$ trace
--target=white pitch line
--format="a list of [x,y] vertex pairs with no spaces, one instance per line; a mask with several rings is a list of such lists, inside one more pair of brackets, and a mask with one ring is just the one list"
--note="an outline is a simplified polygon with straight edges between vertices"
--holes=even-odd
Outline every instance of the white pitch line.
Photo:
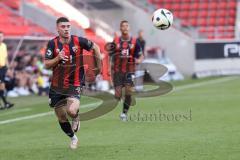
[[28,116],[21,117],[7,120],[1,121],[0,120],[0,125],[5,124],[11,123],[23,120],[31,119],[41,117],[48,115],[52,115],[53,113],[53,111],[49,111],[51,112],[48,112],[37,114],[32,115]]
[[22,109],[12,110],[8,112],[4,113],[2,113],[1,112],[0,117],[4,116],[18,113],[31,111],[33,109],[29,108],[24,108]]
[[[55,113],[52,111],[48,111],[50,112],[39,113],[41,114],[36,114],[28,116],[25,116],[17,118],[7,120],[1,121],[0,120],[0,125],[5,124],[11,123],[24,120],[31,119],[35,118],[42,117],[49,115],[53,115]],[[98,103],[94,103],[82,105],[81,104],[80,108],[90,108],[98,105],[102,103],[99,102]]]
[[[201,82],[194,84],[185,85],[174,88],[173,92],[174,91],[179,91],[192,88],[195,88],[207,85],[219,83],[226,82],[232,80],[237,79],[237,77],[226,77],[228,78],[223,78],[215,80],[210,80],[206,82]],[[11,123],[24,120],[29,119],[37,118],[39,117],[43,117],[45,116],[55,114],[53,113],[55,112],[51,111],[49,112],[48,112],[37,114],[32,115],[28,116],[21,117],[7,120],[1,121],[0,120],[0,125],[5,124]],[[102,104],[98,102],[99,103],[93,103],[79,106],[81,107],[79,108],[88,108],[93,107],[97,105]]]
[[195,88],[199,87],[214,84],[212,85],[216,84],[229,81],[237,79],[239,77],[225,77],[227,78],[223,78],[215,80],[211,80],[203,82],[201,82],[193,84],[189,84],[177,87],[173,89],[173,92],[178,91],[184,90],[187,89]]

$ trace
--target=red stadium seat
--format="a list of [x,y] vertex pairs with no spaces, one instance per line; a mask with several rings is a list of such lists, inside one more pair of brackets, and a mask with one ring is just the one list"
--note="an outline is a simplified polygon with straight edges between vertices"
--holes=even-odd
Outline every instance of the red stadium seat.
[[172,5],[172,10],[180,10],[180,4],[178,3],[176,3]]
[[[236,16],[237,0],[181,0],[155,0],[155,4],[163,6],[171,10],[177,18],[181,19],[181,25],[184,27],[190,27],[188,26],[196,27],[201,34],[210,39],[228,37],[234,37],[234,27],[236,22]],[[219,31],[214,27],[219,27]],[[232,29],[227,29],[230,27]]]
[[185,20],[182,20],[181,23],[182,26],[185,27],[189,27],[189,22]]
[[40,35],[51,35],[50,33],[43,28],[25,19],[17,14],[11,10],[6,8],[1,8],[0,21],[0,30],[2,30],[6,35],[11,36],[15,36],[32,35],[36,35],[37,32]]
[[203,12],[199,12],[199,17],[207,17],[208,16],[208,12],[205,10],[201,11]]
[[190,6],[191,9],[198,9],[199,7],[199,3],[192,3]]
[[193,10],[189,12],[189,16],[195,18],[197,18],[199,13],[197,10]]
[[199,6],[201,10],[202,8],[204,12],[205,11],[206,11],[207,8],[208,10],[208,2],[202,2],[202,4],[201,2]]
[[229,16],[234,17],[236,16],[236,10],[232,9],[230,10],[229,11]]
[[217,9],[218,3],[216,2],[210,2],[209,4],[209,8],[212,9]]
[[224,26],[225,24],[225,19],[223,18],[218,18],[216,22],[216,24],[220,26]]
[[184,19],[188,17],[189,13],[188,11],[183,11],[181,12],[180,13],[180,17]]
[[206,18],[200,18],[202,19],[198,19],[198,25],[201,26],[206,26],[207,24]]
[[219,10],[217,13],[218,18],[219,17],[223,17],[226,16],[226,11],[224,10]]
[[190,9],[190,5],[187,3],[182,3],[181,9],[184,10],[189,10]]
[[216,18],[210,18],[208,21],[208,25],[211,26],[215,26],[216,22]]
[[227,25],[234,26],[235,24],[235,18],[231,17],[226,19],[227,23]]
[[237,5],[236,1],[233,0],[233,1],[228,2],[227,6],[230,8],[231,8],[235,9]]
[[221,2],[219,2],[218,7],[218,9],[226,9],[227,7],[227,2],[223,1]]
[[189,20],[190,24],[191,25],[196,27],[197,25],[197,19],[195,18],[193,18]]
[[176,17],[180,18],[180,13],[182,12],[178,11],[173,11],[173,15]]
[[216,17],[217,13],[217,10],[212,10],[208,11],[209,18],[210,17]]

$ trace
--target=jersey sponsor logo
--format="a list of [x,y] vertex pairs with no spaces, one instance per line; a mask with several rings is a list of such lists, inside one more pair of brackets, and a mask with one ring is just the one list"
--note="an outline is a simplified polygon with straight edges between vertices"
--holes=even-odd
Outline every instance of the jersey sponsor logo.
[[130,53],[129,49],[130,50],[129,42],[126,41],[122,43],[121,53],[121,57],[124,58],[130,57],[129,56],[129,51]]
[[129,57],[129,49],[122,49],[121,52],[121,57]]
[[48,49],[46,54],[48,55],[46,56],[52,56],[53,54],[51,50],[49,49]]

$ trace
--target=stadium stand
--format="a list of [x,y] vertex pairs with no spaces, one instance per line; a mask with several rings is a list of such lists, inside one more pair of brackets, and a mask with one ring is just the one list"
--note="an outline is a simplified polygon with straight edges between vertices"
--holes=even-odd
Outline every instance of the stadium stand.
[[1,3],[0,6],[0,30],[4,32],[7,36],[22,36],[26,35],[31,36],[48,36],[53,35],[43,28],[26,19],[18,14],[19,13],[14,10],[20,8],[14,3],[10,3],[7,1],[3,1],[8,3]]
[[198,31],[200,38],[202,37],[210,39],[234,39],[234,30],[236,15],[236,11],[237,1],[235,0],[220,1],[216,0],[201,0],[203,1],[198,0],[194,1],[190,0],[148,0],[149,3],[153,4],[157,8],[167,8],[173,12],[174,16],[180,19],[182,27],[194,27]]

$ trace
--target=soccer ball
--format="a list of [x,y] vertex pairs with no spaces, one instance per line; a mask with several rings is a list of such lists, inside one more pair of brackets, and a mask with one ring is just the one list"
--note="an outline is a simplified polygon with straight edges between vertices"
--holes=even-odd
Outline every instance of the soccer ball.
[[157,10],[153,13],[152,20],[153,24],[157,29],[164,30],[168,29],[173,23],[173,15],[169,10],[162,8]]

